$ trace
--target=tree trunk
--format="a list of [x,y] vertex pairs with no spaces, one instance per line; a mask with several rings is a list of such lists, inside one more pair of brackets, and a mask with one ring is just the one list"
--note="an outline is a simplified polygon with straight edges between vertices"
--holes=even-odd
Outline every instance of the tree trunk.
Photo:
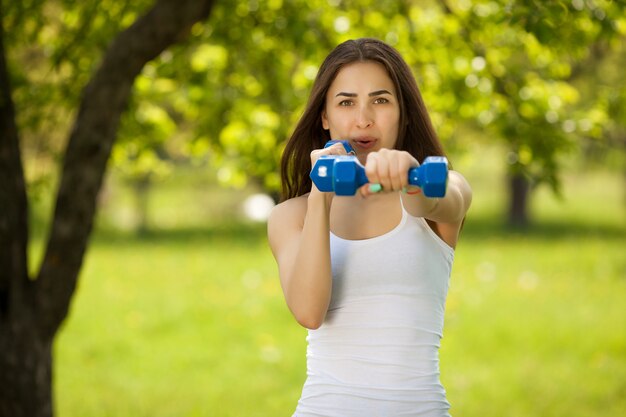
[[43,343],[37,334],[37,327],[28,319],[33,317],[30,310],[33,292],[32,282],[28,279],[27,258],[28,224],[27,219],[27,200],[19,147],[19,140],[8,72],[4,47],[4,37],[2,5],[0,0],[0,417],[41,416],[50,416],[52,411],[51,390],[51,371],[50,343]]
[[53,404],[51,384],[52,378],[52,340],[45,340],[40,337],[35,330],[38,326],[23,316],[13,318],[10,326],[0,326],[0,416],[5,417],[27,416],[32,417],[49,417],[53,415]]
[[18,137],[3,41],[3,8],[0,0],[0,417],[47,417],[53,415],[51,381],[52,357],[51,348],[57,331],[67,315],[91,232],[98,195],[121,115],[125,109],[135,78],[146,64],[171,45],[185,38],[193,24],[208,17],[214,0],[160,0],[143,16],[116,37],[105,54],[101,65],[84,89],[78,113],[68,142],[50,235],[40,270],[35,279],[30,279],[27,267],[27,203]]
[[510,226],[518,228],[525,228],[529,225],[528,202],[530,187],[529,181],[524,175],[517,173],[509,175],[509,185],[510,199],[508,221]]
[[137,224],[136,231],[139,236],[145,236],[149,231],[149,196],[152,186],[151,176],[147,174],[132,181],[132,188],[134,192],[136,203]]

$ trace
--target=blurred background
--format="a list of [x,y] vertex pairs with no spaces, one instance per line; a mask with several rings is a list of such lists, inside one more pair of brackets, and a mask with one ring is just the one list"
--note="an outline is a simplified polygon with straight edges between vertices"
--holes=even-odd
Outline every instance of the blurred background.
[[[305,330],[299,327],[286,308],[265,234],[265,217],[279,198],[278,166],[282,149],[302,110],[320,62],[335,45],[352,37],[377,37],[395,46],[410,64],[452,164],[468,178],[475,194],[457,251],[451,281],[441,353],[441,377],[456,417],[626,416],[626,182],[626,80],[626,15],[623,1],[583,0],[560,1],[380,0],[239,0],[216,2],[207,21],[193,26],[187,42],[167,50],[145,67],[135,83],[132,100],[120,126],[100,198],[96,225],[68,318],[55,342],[54,389],[57,416],[291,416],[305,378]],[[33,0],[4,4],[5,47],[12,79],[31,209],[31,268],[37,269],[48,230],[62,158],[81,93],[113,37],[151,6],[153,2]]]

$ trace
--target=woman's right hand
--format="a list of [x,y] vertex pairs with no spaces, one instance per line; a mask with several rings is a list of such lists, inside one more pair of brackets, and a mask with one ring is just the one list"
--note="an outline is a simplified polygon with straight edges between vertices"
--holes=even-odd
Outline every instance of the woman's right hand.
[[[337,142],[330,146],[322,149],[317,149],[312,151],[310,155],[311,159],[311,167],[313,167],[318,159],[322,156],[333,155],[348,155],[347,151],[341,142]],[[329,192],[321,193],[313,182],[311,190],[312,194],[316,194],[320,193],[324,195],[327,205],[328,209],[335,193]]]

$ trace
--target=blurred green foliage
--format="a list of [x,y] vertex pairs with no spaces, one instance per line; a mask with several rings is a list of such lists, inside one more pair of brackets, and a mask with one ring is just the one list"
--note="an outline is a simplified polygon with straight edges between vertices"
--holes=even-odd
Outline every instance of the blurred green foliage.
[[[451,151],[464,151],[468,137],[488,143],[502,141],[510,151],[505,159],[508,173],[521,173],[536,183],[546,182],[557,192],[563,157],[576,149],[594,150],[602,156],[608,148],[624,148],[626,84],[620,72],[625,60],[626,18],[623,1],[581,0],[543,2],[532,0],[444,0],[434,1],[386,0],[373,3],[363,0],[242,0],[234,2],[218,1],[208,22],[190,27],[191,37],[187,44],[170,49],[144,68],[136,82],[133,99],[123,120],[112,162],[124,175],[141,180],[165,176],[172,162],[189,160],[208,164],[217,170],[220,183],[242,187],[251,181],[273,191],[279,186],[277,167],[282,147],[301,112],[316,71],[324,56],[338,43],[349,38],[368,36],[380,38],[397,47],[414,69],[439,134]],[[130,25],[151,2],[145,0],[132,2],[52,0],[33,0],[5,3],[3,13],[17,109],[27,162],[27,176],[33,185],[51,172],[48,156],[60,157],[79,94],[114,34]]]

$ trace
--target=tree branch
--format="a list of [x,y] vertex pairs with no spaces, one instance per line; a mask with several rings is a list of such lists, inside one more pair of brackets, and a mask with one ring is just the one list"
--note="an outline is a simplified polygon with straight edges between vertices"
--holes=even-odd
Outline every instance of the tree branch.
[[77,281],[91,231],[96,208],[96,201],[122,113],[126,108],[134,80],[145,64],[159,55],[163,50],[186,37],[192,25],[207,18],[213,5],[213,0],[159,0],[149,11],[126,30],[120,33],[106,52],[101,65],[84,90],[77,117],[71,133],[65,156],[61,181],[57,198],[51,233],[37,281],[38,310],[43,333],[52,337],[66,316]]

